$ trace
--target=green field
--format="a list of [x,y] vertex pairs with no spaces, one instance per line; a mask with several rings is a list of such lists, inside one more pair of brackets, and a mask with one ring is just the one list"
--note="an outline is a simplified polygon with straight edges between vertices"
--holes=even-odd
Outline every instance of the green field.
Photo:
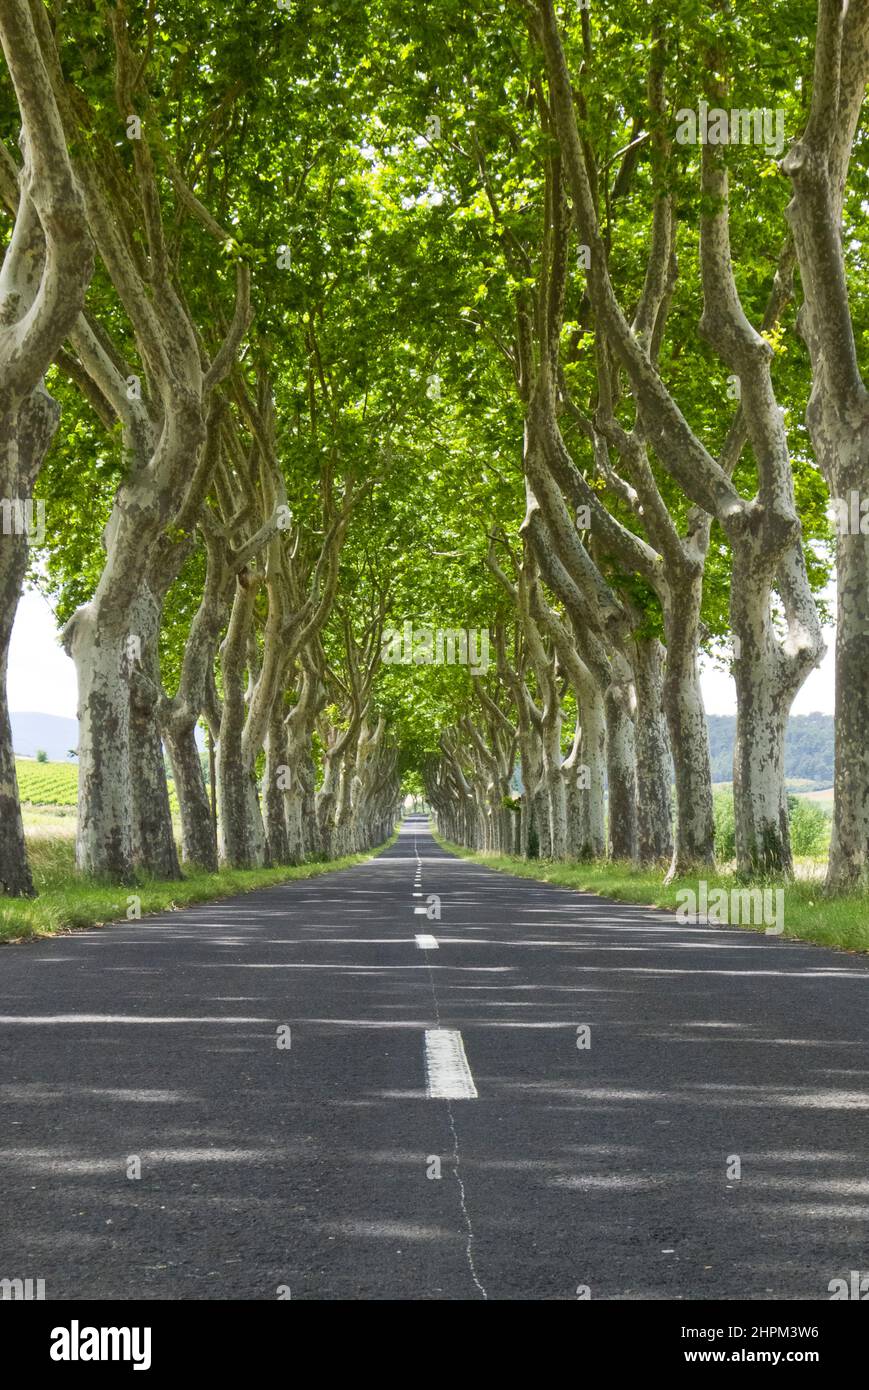
[[[16,767],[20,796],[23,805],[42,806],[75,807],[77,802],[78,764],[73,762],[38,762],[32,759],[16,758]],[[173,780],[169,778],[168,782],[171,810],[177,815],[179,811]]]

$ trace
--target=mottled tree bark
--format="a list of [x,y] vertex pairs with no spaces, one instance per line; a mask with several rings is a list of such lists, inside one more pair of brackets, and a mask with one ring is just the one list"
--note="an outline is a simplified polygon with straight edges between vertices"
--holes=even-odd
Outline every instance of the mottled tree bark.
[[[702,154],[703,210],[701,220],[701,266],[705,306],[699,329],[741,383],[741,409],[758,466],[758,498],[748,502],[739,495],[729,476],[693,433],[656,369],[647,340],[633,331],[615,297],[584,148],[577,123],[571,82],[552,0],[538,0],[538,32],[544,51],[559,145],[581,238],[589,250],[588,292],[594,308],[597,330],[603,333],[617,362],[627,375],[646,437],[653,440],[656,456],[692,502],[719,519],[734,552],[732,623],[747,670],[756,661],[751,685],[778,680],[780,700],[789,702],[823,651],[819,621],[806,576],[785,428],[775,400],[770,373],[771,347],[747,320],[736,289],[730,252],[727,173],[718,147],[704,144]],[[790,859],[786,825],[782,834],[767,818],[768,792],[740,787],[744,802],[738,818],[743,828],[737,844],[741,870],[778,868],[786,873]],[[783,601],[788,629],[786,641],[771,646],[752,642],[748,599],[737,590],[756,566],[759,551],[767,560],[762,600],[769,609],[774,585]],[[747,776],[753,779],[762,749],[742,760]],[[718,84],[721,66],[710,59],[710,83]],[[743,721],[743,741],[755,735],[756,723]]]
[[634,672],[637,702],[636,741],[638,827],[638,858],[640,863],[650,865],[670,862],[673,850],[672,815],[672,787],[673,769],[667,725],[663,707],[663,669],[667,653],[656,638],[638,638],[635,644]]
[[27,563],[27,535],[34,483],[59,419],[59,408],[45,391],[41,380],[80,311],[92,269],[92,254],[81,195],[71,165],[59,114],[28,5],[7,4],[0,9],[0,38],[22,119],[21,145],[24,163],[19,176],[6,148],[0,147],[4,199],[15,213],[15,222],[0,274],[0,496],[3,507],[3,529],[0,535],[0,857],[0,886],[9,895],[32,895],[33,883],[26,852],[6,691],[9,643]]
[[11,725],[8,707],[6,679],[10,641],[28,560],[28,539],[26,527],[19,523],[27,517],[22,504],[32,496],[33,484],[58,422],[59,407],[46,392],[37,388],[23,399],[14,418],[0,419],[0,486],[4,498],[16,500],[9,532],[0,533],[0,890],[11,896],[32,896],[34,888],[27,856],[19,796]]
[[811,355],[812,385],[806,418],[815,453],[839,514],[836,565],[837,599],[834,816],[826,885],[833,893],[869,887],[869,532],[864,508],[869,494],[869,394],[859,366],[842,243],[842,212],[847,176],[869,76],[869,2],[853,0],[847,6],[835,0],[819,0],[812,99],[807,127],[782,162],[793,183],[793,198],[788,210],[798,256],[804,299],[798,322]]

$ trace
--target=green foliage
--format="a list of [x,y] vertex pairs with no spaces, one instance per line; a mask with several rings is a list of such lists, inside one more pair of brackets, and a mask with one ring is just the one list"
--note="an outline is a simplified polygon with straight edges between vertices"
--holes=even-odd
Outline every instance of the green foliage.
[[789,816],[792,851],[795,857],[814,857],[827,851],[829,847],[831,823],[826,813],[818,806],[792,794],[788,799]]
[[[797,858],[812,858],[826,852],[829,846],[830,830],[830,818],[822,808],[794,794],[788,796],[788,805],[792,853]],[[716,789],[713,794],[715,829],[715,849],[716,859],[721,865],[732,863],[736,857],[734,810],[732,790]]]
[[724,864],[731,863],[736,858],[734,805],[732,791],[717,789],[713,792],[713,802],[715,833],[715,855],[717,862]]
[[[535,105],[542,64],[520,4],[443,0],[436,13],[392,0],[355,4],[294,0],[291,13],[241,0],[167,0],[157,8],[137,2],[128,6],[134,47],[145,60],[136,99],[157,171],[167,245],[182,293],[210,354],[231,310],[235,259],[250,266],[255,319],[240,371],[249,386],[265,370],[275,394],[278,455],[304,555],[317,553],[323,477],[371,487],[353,515],[341,561],[340,602],[321,638],[330,671],[344,677],[344,623],[360,636],[382,603],[385,626],[505,628],[509,646],[515,615],[484,564],[490,532],[518,555],[525,504],[522,468],[523,407],[516,381],[516,302],[528,309],[539,282],[546,225],[544,161],[551,144]],[[659,13],[644,0],[621,0],[617,6],[559,6],[571,72],[581,77],[580,119],[599,177],[599,205],[616,293],[624,306],[636,305],[646,272],[657,184],[650,142],[643,141],[622,188],[613,183],[625,148],[649,127],[647,69],[653,23],[666,39],[668,109],[695,105],[711,82],[710,51],[718,51],[732,106],[783,108],[788,140],[803,124],[813,54],[814,0],[773,0],[761,9],[683,0]],[[94,594],[104,562],[102,537],[117,490],[130,466],[129,441],[101,420],[62,361],[46,378],[62,409],[61,424],[36,486],[49,520],[44,546],[33,549],[32,574],[65,621]],[[697,146],[676,146],[666,175],[677,204],[679,269],[660,357],[660,372],[690,426],[716,456],[736,417],[725,365],[699,333],[702,301],[698,231],[701,200]],[[725,152],[731,180],[731,250],[738,288],[751,322],[761,323],[786,230],[789,183],[761,151],[736,145]],[[468,712],[473,690],[464,668],[383,666],[373,687],[373,713],[385,715],[409,787],[438,748],[441,732]],[[824,514],[827,496],[803,421],[811,382],[806,349],[797,331],[795,300],[767,336],[774,351],[774,382],[787,424],[810,580],[819,595],[829,578],[832,536]],[[102,0],[52,7],[64,72],[91,116],[87,144],[133,165],[117,100],[111,34]],[[599,386],[593,315],[572,237],[561,348],[565,384],[586,418],[595,416]],[[160,634],[161,675],[167,692],[176,690],[184,647],[206,578],[202,546],[195,542],[164,606]],[[812,715],[788,728],[787,775],[832,781],[831,722]],[[645,636],[661,631],[660,602],[647,583],[597,543],[594,560]],[[713,526],[702,609],[710,649],[728,632],[731,558],[726,537]],[[99,265],[88,295],[88,308],[150,390],[125,309]],[[559,422],[577,467],[614,515],[644,538],[644,522],[598,476],[591,441],[566,411]],[[862,236],[869,177],[860,165],[848,182],[844,244],[849,274],[860,291],[867,286]],[[189,216],[171,179],[175,163],[226,234],[222,246]],[[22,798],[40,804],[73,805],[76,792],[60,779],[42,783],[22,764]],[[733,720],[710,719],[713,778],[731,779]],[[651,468],[679,529],[686,526],[689,504],[650,450]],[[716,845],[723,860],[733,856],[732,807],[716,796]],[[855,294],[855,326],[861,365],[869,361],[869,293]],[[0,135],[14,149],[19,118],[7,84],[0,92]],[[756,490],[757,464],[746,448],[734,478],[744,497]],[[630,394],[621,390],[615,406],[622,426],[633,424]],[[259,597],[253,647],[260,654],[266,601]],[[573,705],[566,697],[563,739],[569,747]],[[237,411],[236,392],[226,385],[225,408]]]

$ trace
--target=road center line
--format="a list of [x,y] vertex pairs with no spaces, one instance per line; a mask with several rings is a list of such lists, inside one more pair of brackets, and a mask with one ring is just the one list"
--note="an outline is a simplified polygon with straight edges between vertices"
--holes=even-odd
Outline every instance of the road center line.
[[465,1053],[461,1032],[457,1030],[437,1028],[425,1030],[425,1059],[428,1098],[449,1099],[477,1098],[477,1092]]

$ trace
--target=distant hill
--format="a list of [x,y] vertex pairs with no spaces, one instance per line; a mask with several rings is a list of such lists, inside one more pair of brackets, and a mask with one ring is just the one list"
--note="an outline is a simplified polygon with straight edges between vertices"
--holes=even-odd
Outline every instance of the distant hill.
[[[809,781],[824,787],[832,786],[834,767],[834,722],[832,716],[817,713],[805,716],[791,716],[786,735],[786,757],[785,774],[788,779]],[[710,750],[713,782],[730,782],[732,778],[733,747],[735,731],[735,716],[708,716]]]
[[[808,781],[824,787],[831,786],[833,781],[833,717],[816,713],[806,716],[792,716],[789,722],[786,743],[786,777]],[[43,749],[51,762],[66,762],[68,751],[78,744],[78,724],[76,720],[35,712],[13,712],[11,716],[14,752],[20,757],[34,758],[38,750]],[[708,716],[713,782],[731,782],[735,716]],[[201,748],[205,740],[197,728],[197,743]]]
[[69,750],[78,747],[78,720],[36,712],[12,712],[10,716],[13,736],[13,747],[16,755],[22,757],[35,757],[38,750],[45,750],[50,761],[67,761]]

